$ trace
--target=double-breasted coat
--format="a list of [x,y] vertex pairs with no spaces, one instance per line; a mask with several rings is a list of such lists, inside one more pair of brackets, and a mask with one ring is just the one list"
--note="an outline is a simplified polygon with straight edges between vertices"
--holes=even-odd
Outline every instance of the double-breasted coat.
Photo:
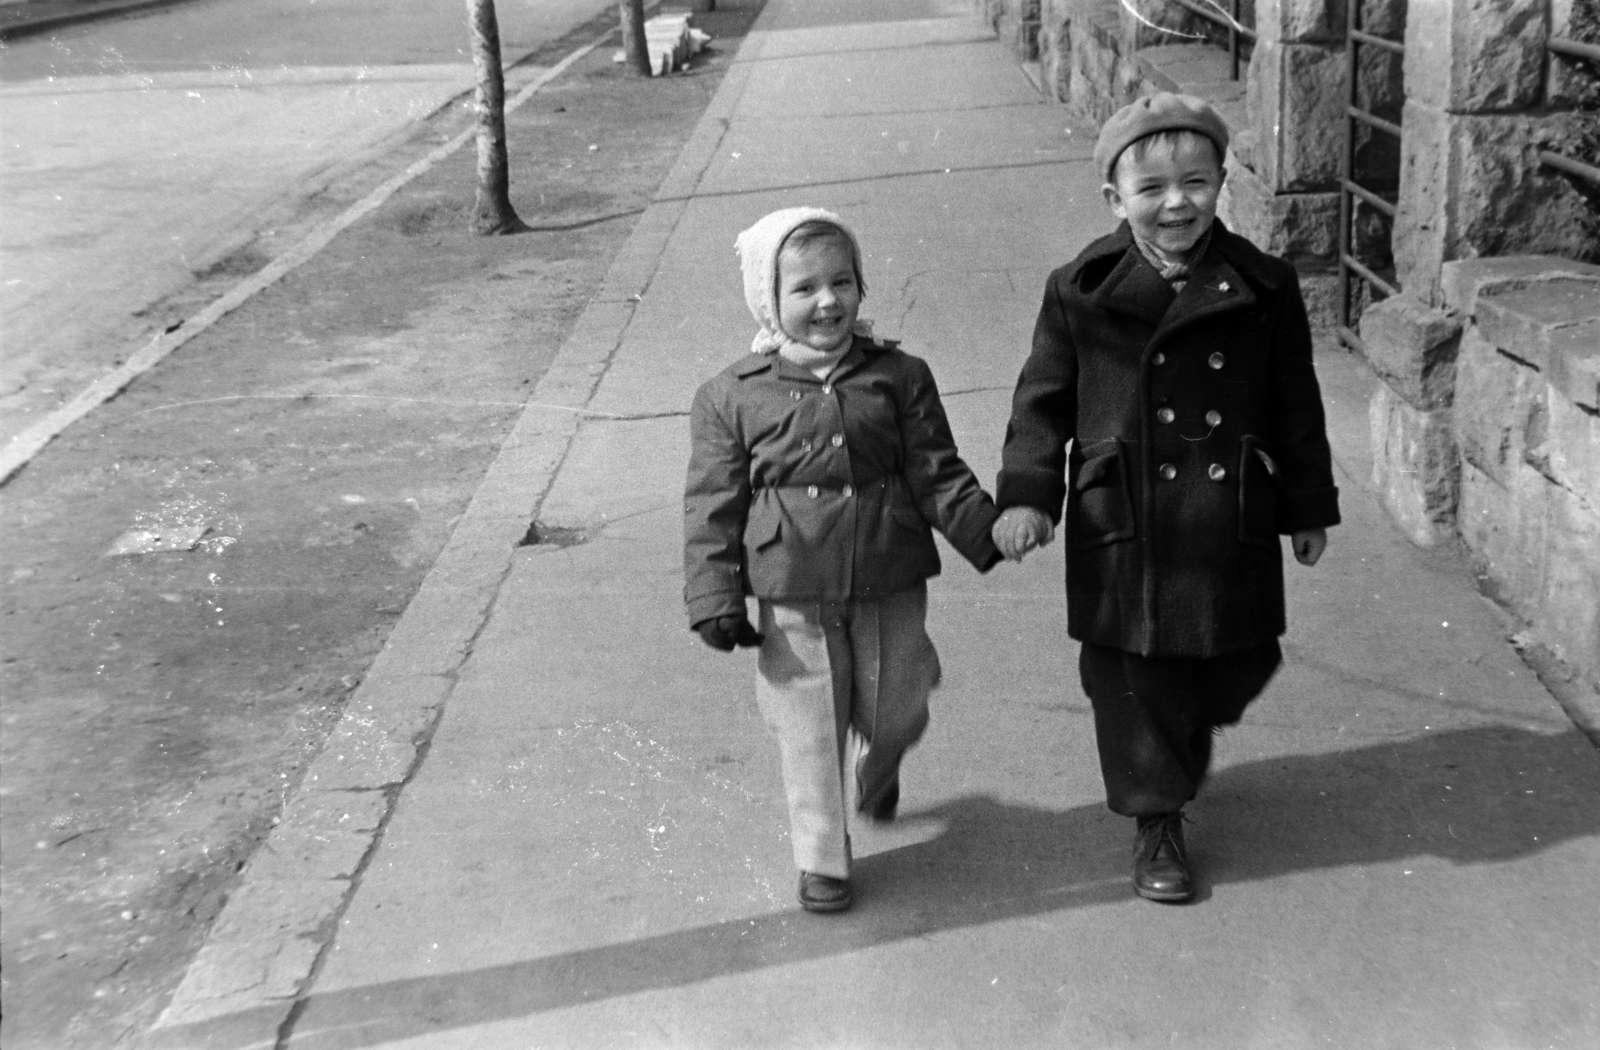
[[745,356],[702,385],[693,402],[685,504],[685,597],[691,624],[744,610],[744,596],[793,601],[877,599],[909,588],[941,571],[931,529],[937,527],[960,553],[982,571],[1001,560],[989,532],[999,512],[959,455],[927,363],[893,346],[859,336],[826,381],[775,354]]
[[1339,513],[1308,322],[1294,269],[1217,224],[1206,251],[1179,293],[1139,254],[1126,223],[1049,276],[1027,363],[1015,388],[996,497],[999,507],[1035,506],[1065,523],[1069,635],[1146,656],[1210,657],[1259,645],[1283,634],[1286,625],[1280,534],[1338,523]]

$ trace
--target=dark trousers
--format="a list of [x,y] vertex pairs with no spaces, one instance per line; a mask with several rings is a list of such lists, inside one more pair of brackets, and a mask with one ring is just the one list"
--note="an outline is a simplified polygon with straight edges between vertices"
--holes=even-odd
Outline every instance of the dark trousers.
[[1080,678],[1094,710],[1098,748],[1109,809],[1121,815],[1137,817],[1173,812],[1195,797],[1210,767],[1214,728],[1237,723],[1250,702],[1260,694],[1282,662],[1280,646],[1274,641],[1251,649],[1210,658],[1144,657],[1115,648],[1083,643],[1080,656]]

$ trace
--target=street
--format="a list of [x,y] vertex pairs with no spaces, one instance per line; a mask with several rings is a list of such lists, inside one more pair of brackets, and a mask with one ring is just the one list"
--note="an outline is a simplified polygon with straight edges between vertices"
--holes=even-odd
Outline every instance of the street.
[[[105,20],[12,41],[0,49],[0,103],[6,111],[0,199],[6,218],[0,241],[7,265],[0,300],[6,335],[0,378],[0,443],[8,439],[124,360],[142,340],[185,317],[196,298],[183,295],[201,277],[237,280],[295,241],[328,207],[314,198],[473,85],[463,5],[425,0],[199,0],[131,18]],[[599,0],[510,0],[497,5],[507,65],[592,18],[607,6]]]
[[[47,446],[0,490],[4,632],[0,660],[0,830],[4,851],[4,1045],[103,1048],[132,1038],[165,1004],[217,911],[447,538],[512,421],[697,121],[728,56],[709,52],[690,74],[645,87],[620,74],[603,47],[582,73],[549,85],[509,118],[514,203],[534,230],[517,238],[473,238],[465,229],[474,187],[470,147],[437,165],[300,269],[189,343]],[[186,141],[183,121],[150,144],[193,150],[235,190],[189,201],[170,198],[171,180],[147,174],[160,155],[145,153],[128,178],[120,161],[57,170],[103,224],[94,252],[132,245],[129,258],[72,263],[93,253],[63,232],[6,252],[8,281],[56,266],[71,275],[6,322],[7,371],[28,354],[14,333],[50,316],[140,330],[154,321],[117,312],[145,307],[143,288],[174,288],[152,315],[179,321],[231,287],[273,252],[466,128],[469,114],[457,105],[411,123],[395,108],[383,147],[348,154],[335,135],[301,137],[295,122],[314,114],[349,128],[367,119],[348,74],[319,87],[222,92],[233,119],[252,117],[239,157],[206,140]],[[299,51],[317,63],[424,60],[441,71],[457,45],[448,17],[341,44],[330,35],[345,7],[318,2],[332,20],[319,32],[292,18],[250,24],[254,50]],[[257,4],[199,3],[61,32],[86,63],[75,99],[91,100],[88,53],[101,45],[155,64],[181,28],[231,9],[265,17]],[[523,84],[615,27],[613,10],[567,5],[564,29],[551,6],[528,7],[515,40],[530,60],[507,74]],[[207,237],[247,236],[270,211],[281,233],[241,242],[230,262],[201,280],[174,264],[163,277],[150,259],[178,257],[147,206]],[[59,392],[27,403],[31,412],[110,363],[104,345],[51,335],[59,357],[32,356]],[[127,535],[204,532],[190,543],[142,554],[108,556]],[[46,97],[44,80],[12,83],[36,96],[7,100],[6,148],[21,149],[13,115]],[[46,56],[61,50],[46,36],[6,45],[4,60]],[[215,61],[239,53],[223,19],[206,32]],[[452,96],[445,80],[406,86],[396,88],[435,106]],[[130,93],[120,121],[146,103],[164,117],[176,95]],[[10,239],[34,217],[7,198],[5,232]],[[711,27],[734,41],[752,13],[736,11]],[[8,172],[4,192],[37,186]],[[307,177],[328,187],[301,201]],[[113,64],[111,85],[127,84],[125,67]]]

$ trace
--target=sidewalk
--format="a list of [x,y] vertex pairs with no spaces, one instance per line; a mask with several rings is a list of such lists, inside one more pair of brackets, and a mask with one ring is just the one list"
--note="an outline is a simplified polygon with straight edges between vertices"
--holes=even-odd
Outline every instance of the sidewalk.
[[[163,1045],[446,1048],[1406,1047],[1581,1047],[1600,1041],[1600,897],[1600,758],[1518,659],[1459,564],[1414,550],[1389,525],[1367,489],[1366,376],[1348,356],[1321,357],[1346,519],[1314,572],[1291,565],[1287,667],[1239,728],[1226,735],[1190,833],[1203,891],[1187,908],[1137,901],[1126,881],[1131,828],[1104,808],[1089,713],[1064,631],[1061,547],[980,578],[947,548],[929,619],[947,671],[927,740],[908,762],[900,823],[855,831],[857,906],[840,917],[798,911],[775,751],[752,705],[753,657],[712,653],[687,632],[680,604],[681,489],[691,391],[745,346],[750,333],[732,249],[734,234],[770,209],[804,202],[837,209],[855,224],[867,253],[865,315],[934,365],[962,448],[982,478],[994,478],[1010,393],[1046,273],[1110,226],[1089,159],[1095,132],[1043,101],[962,0],[771,0],[699,128],[531,403],[451,542],[484,558],[441,561],[369,679],[414,702],[413,734],[443,711],[410,772],[404,747],[361,759],[389,770],[381,794],[329,777],[301,791],[343,792],[363,836],[262,852],[235,902],[294,893],[323,903],[323,933],[338,931],[300,997],[229,988],[227,939],[250,927],[229,906],[159,1033]],[[263,972],[309,964],[317,938],[252,934]],[[523,533],[533,506],[539,544],[518,549],[502,582],[504,537]],[[494,602],[480,631],[471,594],[488,579]],[[292,805],[273,842],[287,842],[308,807]]]

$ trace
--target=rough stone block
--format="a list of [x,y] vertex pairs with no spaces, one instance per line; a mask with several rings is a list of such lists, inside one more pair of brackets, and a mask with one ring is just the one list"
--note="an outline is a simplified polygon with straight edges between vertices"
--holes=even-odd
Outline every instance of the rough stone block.
[[1530,409],[1542,393],[1545,378],[1535,370],[1500,353],[1482,338],[1475,327],[1469,327],[1463,337],[1457,357],[1453,417],[1456,438],[1463,458],[1504,489],[1512,484],[1511,474],[1523,458],[1523,441]]
[[1562,658],[1591,672],[1600,667],[1600,557],[1600,514],[1595,506],[1563,486],[1548,486],[1544,585],[1537,596],[1538,610],[1532,621],[1536,632]]
[[1588,279],[1600,282],[1600,266],[1548,255],[1506,255],[1489,258],[1469,259],[1444,263],[1441,276],[1441,288],[1444,305],[1469,317],[1475,314],[1477,296],[1524,288],[1541,280]]
[[[1533,475],[1535,471],[1515,463],[1504,485],[1469,463],[1461,464],[1457,526],[1460,539],[1494,598],[1514,611],[1521,619],[1532,620],[1544,573],[1545,517],[1542,504],[1536,507],[1526,502],[1517,474]],[[1535,485],[1532,491],[1536,499],[1543,497],[1543,489]]]
[[1341,168],[1341,138],[1331,130],[1342,127],[1345,102],[1345,71],[1342,51],[1321,44],[1259,43],[1250,61],[1246,98],[1251,133],[1241,157],[1275,192],[1336,190]]
[[1405,87],[1410,99],[1452,113],[1503,111],[1529,108],[1539,103],[1545,66],[1544,43],[1548,33],[1546,0],[1433,0],[1409,5],[1405,33]]
[[350,879],[373,842],[388,806],[387,794],[376,791],[302,791],[289,802],[278,825],[250,862],[248,879]]
[[1428,409],[1449,406],[1454,392],[1455,368],[1462,327],[1459,317],[1433,309],[1406,295],[1399,295],[1376,303],[1365,310],[1358,325],[1369,363],[1377,374],[1414,407]]
[[1070,95],[1073,109],[1083,116],[1098,123],[1104,123],[1124,102],[1118,86],[1125,78],[1120,43],[1120,8],[1116,0],[1092,0],[1086,4],[1074,25],[1070,74]]
[[1479,294],[1476,298],[1475,320],[1485,339],[1497,347],[1544,370],[1549,371],[1553,350],[1568,345],[1562,334],[1582,327],[1593,333],[1600,324],[1600,280],[1560,278],[1530,283],[1523,287]]
[[1254,27],[1260,41],[1270,43],[1342,43],[1347,17],[1345,0],[1257,0]]
[[1394,253],[1400,286],[1421,300],[1440,303],[1443,260],[1540,252],[1574,257],[1588,248],[1587,206],[1567,181],[1553,178],[1538,165],[1535,154],[1546,124],[1561,119],[1526,116],[1459,116],[1408,100],[1404,110],[1398,216],[1394,226]]
[[[1600,418],[1547,389],[1544,397],[1533,403],[1525,429],[1523,459],[1552,483],[1559,486],[1595,511],[1600,512]],[[1595,547],[1595,560],[1600,563],[1600,547]]]
[[1552,387],[1562,397],[1592,414],[1600,410],[1600,322],[1590,322],[1560,330],[1552,336],[1547,374]]
[[1454,536],[1459,483],[1459,462],[1452,432],[1449,408],[1426,411],[1414,408],[1386,384],[1380,382],[1374,392],[1369,409],[1374,454],[1372,479],[1383,504],[1408,538],[1419,547],[1431,547],[1450,542]]
[[1077,6],[1066,0],[1044,0],[1041,11],[1040,58],[1043,84],[1047,93],[1058,102],[1071,101],[1070,84],[1072,34],[1072,19]]

